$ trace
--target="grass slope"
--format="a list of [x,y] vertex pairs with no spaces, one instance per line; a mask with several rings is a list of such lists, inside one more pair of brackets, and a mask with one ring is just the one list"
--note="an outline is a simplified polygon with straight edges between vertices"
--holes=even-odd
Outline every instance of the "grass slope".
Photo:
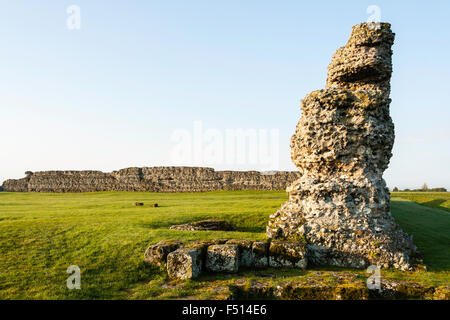
[[[208,278],[188,282],[185,286],[172,288],[162,287],[166,280],[166,273],[148,266],[143,261],[143,253],[148,245],[163,239],[179,239],[185,241],[200,239],[229,238],[263,239],[265,227],[269,215],[277,210],[287,197],[284,191],[226,191],[220,192],[171,194],[150,193],[102,192],[97,193],[73,194],[0,193],[0,299],[119,299],[174,298],[198,294],[199,288]],[[429,267],[429,272],[404,273],[392,270],[382,272],[386,278],[405,279],[436,285],[448,284],[450,280],[450,254],[450,215],[447,211],[423,206],[397,198],[392,198],[392,212],[402,227],[412,234]],[[222,218],[234,223],[241,232],[186,232],[167,229],[171,225],[207,218]],[[81,269],[81,290],[70,290],[66,289],[67,269],[71,265],[78,265]],[[307,277],[313,272],[338,269],[322,268],[317,270],[297,271],[274,271],[279,278]],[[158,208],[131,206],[134,201],[160,204]],[[252,271],[243,274],[224,277],[229,281],[236,277],[252,277]],[[202,292],[204,298],[209,297]]]

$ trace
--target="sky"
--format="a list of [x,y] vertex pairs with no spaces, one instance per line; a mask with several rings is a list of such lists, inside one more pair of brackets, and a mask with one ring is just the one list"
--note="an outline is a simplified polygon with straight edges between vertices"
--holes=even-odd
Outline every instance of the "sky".
[[[62,170],[99,170],[107,172],[127,167],[177,165],[206,166],[221,170],[296,170],[290,159],[290,138],[301,115],[300,100],[311,91],[324,88],[328,65],[335,50],[346,43],[353,25],[366,21],[379,12],[383,21],[390,22],[395,33],[391,95],[391,112],[396,134],[391,162],[384,175],[389,187],[420,188],[424,182],[430,187],[450,187],[450,58],[450,1],[339,1],[266,1],[262,0],[180,1],[116,1],[96,0],[46,1],[2,0],[0,8],[0,95],[1,99],[0,180],[23,177],[25,171]],[[376,5],[379,11],[367,11],[370,5]]]

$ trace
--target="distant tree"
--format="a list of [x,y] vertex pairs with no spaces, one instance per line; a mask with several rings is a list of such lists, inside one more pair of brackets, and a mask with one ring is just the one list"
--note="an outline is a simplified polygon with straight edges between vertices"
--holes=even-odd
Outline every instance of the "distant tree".
[[423,191],[427,191],[428,189],[428,187],[426,183],[424,183],[421,189]]
[[438,192],[447,192],[447,189],[443,187],[439,188],[432,188],[427,191]]
[[393,190],[393,192],[397,192],[400,190],[396,187],[394,187]]
[[34,173],[30,171],[26,171],[25,174],[27,176],[29,176],[33,174]]

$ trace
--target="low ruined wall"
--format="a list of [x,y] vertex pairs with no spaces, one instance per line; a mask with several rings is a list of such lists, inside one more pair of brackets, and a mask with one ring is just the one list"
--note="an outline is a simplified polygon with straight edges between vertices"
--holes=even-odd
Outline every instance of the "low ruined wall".
[[291,172],[283,171],[267,174],[254,171],[216,171],[212,168],[194,167],[144,167],[142,168],[127,168],[109,173],[104,173],[100,171],[45,171],[28,174],[26,178],[6,180],[3,184],[3,191],[16,192],[45,192],[54,193],[77,192],[113,191],[142,191],[165,192],[200,192],[222,190],[285,190],[287,186],[300,177],[299,172]]
[[28,189],[29,177],[25,177],[27,178],[18,179],[14,179],[6,180],[1,187],[2,191],[19,192],[28,192]]

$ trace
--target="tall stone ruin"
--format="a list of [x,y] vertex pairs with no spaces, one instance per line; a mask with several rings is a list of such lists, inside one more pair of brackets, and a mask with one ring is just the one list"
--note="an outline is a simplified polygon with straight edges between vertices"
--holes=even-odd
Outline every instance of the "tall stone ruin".
[[395,38],[388,23],[363,23],[353,27],[348,43],[336,51],[328,68],[328,76],[325,89],[310,92],[301,102],[302,115],[291,141],[291,158],[300,171],[301,177],[288,187],[289,199],[269,220],[266,233],[271,239],[304,239],[308,244],[308,259],[312,264],[362,268],[375,264],[383,268],[392,267],[410,271],[420,259],[411,237],[399,228],[390,213],[390,195],[382,175],[389,163],[394,140],[394,126],[389,113],[392,45]]

